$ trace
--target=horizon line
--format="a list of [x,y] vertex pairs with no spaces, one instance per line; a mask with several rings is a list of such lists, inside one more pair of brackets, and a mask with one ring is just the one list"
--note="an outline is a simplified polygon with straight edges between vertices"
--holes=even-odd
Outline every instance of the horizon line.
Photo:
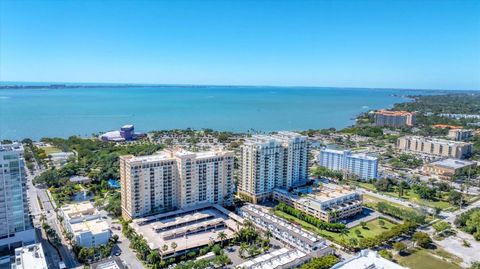
[[[115,82],[82,82],[48,81],[6,81],[0,80],[0,89],[8,86],[50,86],[58,84],[66,84],[65,86],[69,86],[67,84],[71,84],[71,86],[153,86],[162,87],[166,86],[193,87],[246,87],[256,88],[258,87],[281,88],[316,88],[320,89],[324,88],[345,89],[366,89],[397,90],[424,91],[480,91],[480,89],[445,89],[423,88],[411,88],[379,87],[369,87],[347,86],[323,86],[301,85],[263,85],[225,84],[191,84],[159,83],[137,83]],[[12,85],[2,85],[5,83],[17,83],[18,85],[10,84]],[[20,83],[30,83],[34,85],[24,85]],[[38,82],[38,85],[33,84]]]

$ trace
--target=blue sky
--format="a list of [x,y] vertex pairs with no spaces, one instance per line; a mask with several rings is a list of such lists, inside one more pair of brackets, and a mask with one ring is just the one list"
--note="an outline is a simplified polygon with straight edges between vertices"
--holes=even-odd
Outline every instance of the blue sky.
[[0,1],[0,81],[122,82],[130,83],[201,84],[256,85],[280,85],[410,88],[462,89],[480,89],[480,1],[379,1],[281,1],[200,1]]

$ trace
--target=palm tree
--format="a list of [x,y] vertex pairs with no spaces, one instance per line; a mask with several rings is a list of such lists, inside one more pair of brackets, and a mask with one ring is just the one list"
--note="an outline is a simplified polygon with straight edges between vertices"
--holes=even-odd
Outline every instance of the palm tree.
[[245,221],[244,219],[243,225],[247,228],[252,228],[252,230],[254,226],[252,221],[248,219],[246,219]]
[[163,260],[163,256],[168,249],[168,245],[164,244],[161,249],[162,251],[161,259]]
[[173,249],[174,253],[175,256],[176,249],[178,245],[174,242],[171,243],[171,248]]
[[272,236],[272,234],[270,230],[266,230],[264,233],[265,237],[268,239],[270,239]]
[[219,240],[220,238],[221,242],[222,248],[224,244],[224,241],[227,237],[228,236],[224,233],[226,232],[221,231],[220,233],[219,231],[218,238]]
[[241,243],[239,251],[240,256],[243,256],[243,253],[248,250],[248,245],[245,243]]

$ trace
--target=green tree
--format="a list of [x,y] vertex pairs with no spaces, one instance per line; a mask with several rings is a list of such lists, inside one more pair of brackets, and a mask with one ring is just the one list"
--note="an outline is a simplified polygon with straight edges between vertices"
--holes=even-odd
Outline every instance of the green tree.
[[314,258],[309,262],[302,265],[301,269],[328,269],[332,267],[334,265],[339,262],[338,258],[332,255],[327,255],[322,257],[316,258]]
[[388,250],[384,249],[381,250],[377,253],[382,257],[389,260],[392,260],[393,256],[392,255]]
[[393,247],[399,254],[404,252],[407,248],[407,246],[402,242],[395,242],[394,244],[393,242]]
[[412,238],[414,242],[416,242],[417,245],[423,248],[427,248],[432,242],[432,240],[428,234],[423,232],[415,232]]
[[440,221],[432,225],[432,227],[436,230],[437,234],[440,234],[445,231],[451,229],[451,225],[448,223],[444,221]]

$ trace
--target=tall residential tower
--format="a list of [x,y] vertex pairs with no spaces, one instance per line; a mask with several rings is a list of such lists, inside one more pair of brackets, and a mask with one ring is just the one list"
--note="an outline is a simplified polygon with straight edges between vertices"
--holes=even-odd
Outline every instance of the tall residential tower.
[[197,153],[181,150],[166,151],[156,155],[136,157],[129,155],[120,157],[121,196],[122,202],[122,214],[124,218],[130,219],[181,208],[190,207],[201,204],[231,204],[233,200],[233,176],[234,154],[228,151],[210,151]]
[[309,149],[306,137],[296,133],[283,131],[273,135],[255,135],[245,141],[242,146],[241,161],[241,178],[238,186],[240,195],[248,197],[255,203],[271,196],[274,188],[287,188],[304,185],[308,179],[308,155]]
[[23,155],[24,150],[22,145],[17,142],[12,144],[0,144],[0,235],[0,251],[8,249],[20,247],[26,244],[35,243],[35,234],[29,214],[26,192],[26,180]]

